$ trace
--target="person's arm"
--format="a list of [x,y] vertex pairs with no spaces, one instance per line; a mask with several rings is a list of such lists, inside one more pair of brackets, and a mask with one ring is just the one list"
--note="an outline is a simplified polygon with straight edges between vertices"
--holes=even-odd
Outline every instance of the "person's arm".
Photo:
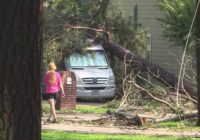
[[63,97],[65,96],[64,87],[63,89],[62,81],[60,85],[61,92]]
[[61,75],[59,73],[59,84],[61,92],[63,97],[65,96],[65,94],[62,81]]

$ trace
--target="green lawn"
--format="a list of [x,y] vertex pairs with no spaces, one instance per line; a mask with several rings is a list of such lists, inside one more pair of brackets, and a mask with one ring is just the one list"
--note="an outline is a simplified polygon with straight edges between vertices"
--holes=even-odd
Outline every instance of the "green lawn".
[[200,127],[196,126],[196,120],[191,120],[187,119],[189,120],[177,121],[170,121],[166,122],[154,123],[148,123],[143,127],[150,128],[166,128],[171,130],[180,131],[193,131],[200,132]]
[[[76,110],[57,110],[58,114],[60,112],[65,113],[70,112],[74,112],[89,113],[105,113],[108,109],[115,110],[117,109],[113,108],[113,106],[98,105],[96,106],[85,105],[81,105],[77,104],[76,106]],[[42,111],[44,114],[48,114],[50,109],[49,104],[45,101],[43,101],[42,104]]]
[[[196,131],[200,131],[200,127],[196,127],[196,120],[186,120],[182,121],[173,121],[157,123],[152,122],[146,123],[144,127],[149,128],[169,128],[169,129],[178,131],[179,129],[180,131],[183,130]],[[115,111],[119,103],[117,102],[109,102],[109,103],[102,105],[93,106],[89,105],[83,105],[77,104],[76,109],[77,110],[57,110],[57,113],[67,113],[71,112],[88,113],[104,113],[109,109]],[[49,104],[45,101],[43,101],[42,104],[42,109],[43,115],[48,114],[49,114],[49,109],[50,111]]]
[[[44,130],[46,131],[42,131],[42,140],[200,140],[200,138],[181,137],[169,136],[145,136],[137,135],[139,136],[131,135],[117,135],[99,134],[89,134],[73,133],[57,131],[48,131]],[[167,128],[172,130],[181,131],[185,130],[194,131],[200,131],[200,127],[196,127],[195,124],[196,124],[196,120],[186,120],[182,121],[174,121],[176,122],[170,121],[171,122],[154,123],[147,123],[144,127],[149,128],[147,127],[154,128]],[[115,106],[114,108],[112,103],[111,105],[100,105],[96,106],[78,105],[76,106],[76,110],[67,110],[62,113],[70,111],[71,112],[93,113],[105,113],[107,109],[110,109],[115,110]],[[43,113],[49,113],[49,105],[45,102],[43,102]],[[62,112],[63,111],[56,111],[58,112]]]
[[109,109],[102,106],[93,106],[81,105],[77,105],[76,108],[76,112],[89,113],[104,113]]
[[42,140],[200,140],[200,138],[181,137],[171,136],[143,136],[137,135],[139,136],[131,135],[116,135],[98,134],[90,134],[72,133],[67,132],[53,131],[43,131],[42,134]]

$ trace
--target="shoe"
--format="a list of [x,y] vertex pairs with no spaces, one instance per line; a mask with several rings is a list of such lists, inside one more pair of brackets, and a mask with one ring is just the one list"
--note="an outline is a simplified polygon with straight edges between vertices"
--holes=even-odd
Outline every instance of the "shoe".
[[60,123],[56,120],[58,119],[53,119],[52,123]]
[[47,122],[51,122],[51,119],[49,118],[45,121]]

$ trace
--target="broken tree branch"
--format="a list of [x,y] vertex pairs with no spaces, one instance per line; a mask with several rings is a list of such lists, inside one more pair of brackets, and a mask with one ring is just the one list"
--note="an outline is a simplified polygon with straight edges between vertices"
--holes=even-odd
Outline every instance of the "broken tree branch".
[[[177,86],[178,78],[173,74],[160,67],[155,64],[151,63],[148,61],[124,48],[117,44],[115,44],[109,41],[108,41],[103,44],[103,45],[106,51],[110,52],[113,55],[124,61],[125,59],[125,62],[133,66],[133,67],[137,67],[139,69],[143,72],[145,72],[151,75],[152,77],[153,78],[171,88],[174,90],[176,90]],[[183,81],[183,84],[184,88],[182,87],[180,87],[179,91],[187,95],[188,92],[192,98],[196,98],[197,94],[196,93],[195,85],[192,84],[186,81]]]
[[144,117],[138,117],[140,116],[136,113],[132,114],[133,115],[127,114],[125,113],[120,111],[116,112],[109,110],[108,109],[107,114],[113,116],[118,119],[121,120],[122,120],[130,124],[131,124],[139,126],[143,126],[145,123],[146,122],[146,118]]
[[155,118],[155,122],[159,122],[174,121],[178,121],[191,118],[197,117],[197,111],[193,112],[192,112],[180,114],[176,114],[166,118],[156,119]]

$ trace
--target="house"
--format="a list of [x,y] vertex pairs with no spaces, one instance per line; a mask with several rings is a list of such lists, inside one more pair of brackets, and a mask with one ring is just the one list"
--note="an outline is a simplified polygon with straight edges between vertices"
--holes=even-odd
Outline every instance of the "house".
[[111,4],[114,5],[119,6],[119,7],[123,13],[124,18],[125,17],[132,17],[132,19],[138,26],[146,29],[148,34],[147,37],[147,46],[149,50],[149,59],[152,63],[156,64],[172,73],[177,74],[179,73],[181,58],[183,50],[183,47],[177,45],[172,43],[162,36],[163,28],[161,25],[161,22],[156,19],[161,18],[163,18],[163,13],[160,11],[159,6],[158,0],[111,0]]

